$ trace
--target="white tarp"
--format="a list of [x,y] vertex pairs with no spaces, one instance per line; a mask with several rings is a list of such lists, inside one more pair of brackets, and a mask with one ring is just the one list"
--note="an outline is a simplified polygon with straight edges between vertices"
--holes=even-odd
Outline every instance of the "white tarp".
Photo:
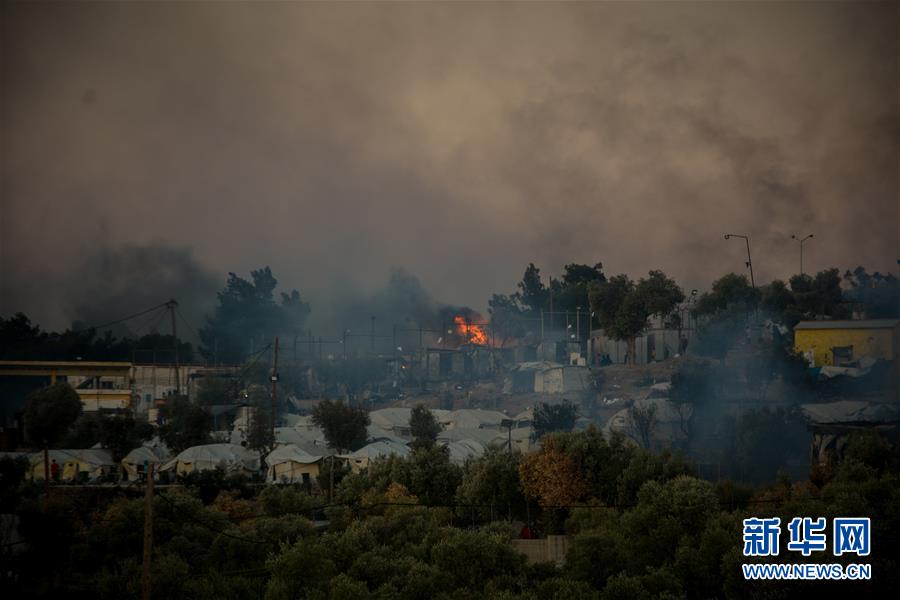
[[341,458],[347,460],[354,472],[367,468],[370,462],[376,458],[394,455],[403,457],[409,455],[411,451],[409,447],[405,445],[385,440],[381,440],[369,444],[352,453],[338,456]]
[[255,472],[259,470],[259,454],[236,444],[210,444],[187,448],[161,467],[162,471],[174,470],[179,474],[184,474],[196,471],[211,470],[218,468],[231,472]]
[[155,446],[143,445],[132,450],[121,460],[121,464],[128,476],[128,480],[137,478],[139,470],[139,466],[143,469],[145,465],[149,466],[151,464],[158,465],[165,462],[170,459],[170,453],[166,447],[159,445]]
[[509,418],[505,415],[497,411],[478,409],[460,409],[448,414],[449,428],[475,429],[482,428],[499,428],[504,420]]
[[282,445],[277,447],[264,458],[267,466],[267,473],[266,480],[270,482],[295,483],[310,483],[319,473],[319,467],[323,457],[318,455],[311,455],[295,445]]
[[[61,480],[69,481],[74,480],[81,474],[89,480],[95,480],[111,472],[115,467],[110,450],[102,449],[54,449],[49,451],[48,461],[52,463],[54,460],[59,466],[59,476]],[[44,479],[43,451],[29,454],[29,461],[31,465],[30,473],[34,479]]]
[[457,441],[445,441],[440,444],[448,449],[450,461],[456,464],[463,464],[469,459],[474,459],[483,455],[485,451],[485,446],[475,440],[468,439]]
[[900,420],[900,408],[892,404],[885,404],[862,401],[843,400],[835,402],[811,404],[802,404],[800,407],[807,419],[812,423],[825,424],[850,423],[879,423],[896,421]]

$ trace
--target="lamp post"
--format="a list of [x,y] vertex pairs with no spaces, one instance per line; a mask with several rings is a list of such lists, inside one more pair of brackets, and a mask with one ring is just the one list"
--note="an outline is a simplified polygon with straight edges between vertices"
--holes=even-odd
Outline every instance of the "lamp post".
[[733,237],[737,238],[741,238],[745,240],[747,252],[747,260],[746,265],[750,271],[751,285],[755,290],[755,283],[752,266],[752,262],[750,250],[749,240],[749,236],[745,235],[735,234],[725,234],[723,238],[727,240]]
[[801,238],[796,235],[792,235],[791,238],[798,241],[800,246],[800,274],[802,275],[804,274],[803,265],[803,245],[805,241],[814,237],[813,233]]

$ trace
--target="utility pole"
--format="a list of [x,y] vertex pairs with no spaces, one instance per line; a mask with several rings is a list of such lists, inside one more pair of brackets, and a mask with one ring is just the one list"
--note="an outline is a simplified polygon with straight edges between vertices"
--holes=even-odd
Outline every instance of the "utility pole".
[[175,299],[170,299],[165,305],[169,310],[171,318],[172,333],[174,344],[174,368],[175,378],[176,396],[180,396],[180,390],[179,354],[175,311],[178,305]]
[[791,238],[798,241],[800,246],[800,273],[801,277],[804,273],[803,264],[803,246],[804,242],[811,238],[815,237],[812,233],[802,238],[796,235],[792,235]]
[[277,385],[279,377],[278,374],[278,363],[279,339],[276,335],[274,342],[273,366],[271,376],[272,389],[271,396],[271,412],[273,444],[275,439],[276,416],[277,406]]
[[735,234],[725,234],[723,238],[727,240],[732,237],[741,238],[745,240],[747,252],[747,260],[746,265],[749,269],[751,281],[751,285],[755,290],[755,283],[752,266],[752,262],[749,241],[749,236],[745,235]]
[[153,515],[152,510],[153,490],[155,463],[148,463],[147,484],[145,491],[145,516],[144,529],[143,552],[142,595],[142,600],[150,600],[151,590],[151,575],[152,535]]
[[373,314],[371,317],[371,323],[370,346],[370,352],[374,355],[375,345],[375,322],[376,318]]

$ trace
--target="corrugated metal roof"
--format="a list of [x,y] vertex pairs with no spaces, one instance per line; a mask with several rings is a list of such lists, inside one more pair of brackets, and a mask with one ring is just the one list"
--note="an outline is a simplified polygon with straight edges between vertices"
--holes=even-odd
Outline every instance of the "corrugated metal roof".
[[872,329],[893,328],[900,325],[900,319],[872,319],[868,320],[847,320],[815,321],[804,321],[797,324],[793,329],[797,330],[839,329]]

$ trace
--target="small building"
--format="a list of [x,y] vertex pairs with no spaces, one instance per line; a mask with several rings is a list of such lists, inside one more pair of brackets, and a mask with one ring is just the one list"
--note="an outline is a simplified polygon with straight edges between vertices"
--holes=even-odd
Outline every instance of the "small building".
[[811,366],[850,366],[864,358],[889,361],[893,362],[895,370],[900,360],[900,319],[803,321],[794,326],[794,350],[805,357]]
[[813,435],[811,450],[811,457],[814,464],[825,465],[842,458],[850,435],[857,431],[874,430],[896,438],[900,423],[900,407],[893,403],[881,403],[862,400],[842,400],[836,402],[812,404],[804,404],[800,407],[807,421],[809,430]]
[[278,446],[264,458],[267,466],[267,472],[266,481],[273,483],[301,483],[309,487],[314,479],[319,475],[320,467],[323,457],[309,454],[293,444]]

